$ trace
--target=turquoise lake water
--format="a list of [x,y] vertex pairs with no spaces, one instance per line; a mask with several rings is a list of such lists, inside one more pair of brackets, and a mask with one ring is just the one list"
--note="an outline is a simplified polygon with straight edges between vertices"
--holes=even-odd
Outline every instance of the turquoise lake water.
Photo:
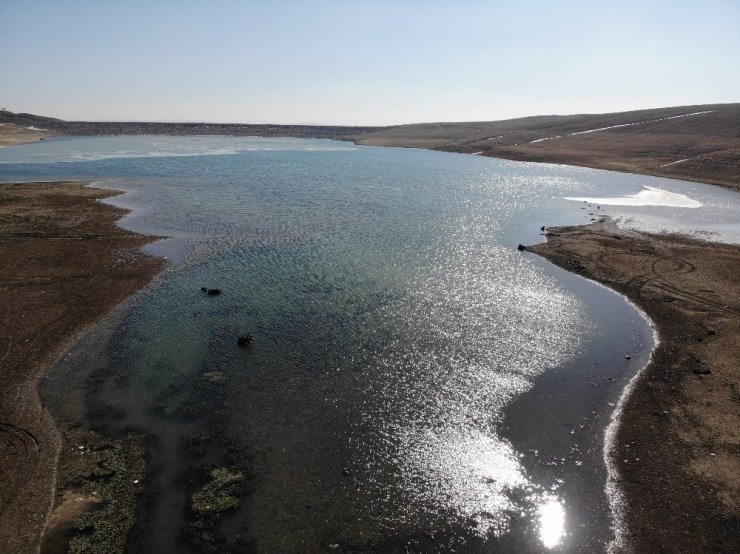
[[[0,150],[0,180],[83,179],[127,192],[109,202],[132,209],[122,226],[164,237],[146,249],[173,262],[167,271],[78,342],[42,386],[45,400],[60,420],[82,424],[114,436],[134,429],[148,436],[150,471],[130,551],[197,551],[205,546],[185,537],[190,523],[189,499],[213,466],[235,468],[249,478],[238,507],[219,520],[214,537],[220,551],[296,552],[397,551],[603,551],[612,534],[603,457],[603,429],[626,382],[648,360],[653,332],[637,311],[616,294],[564,272],[515,246],[539,242],[541,226],[588,222],[596,213],[631,219],[629,224],[650,229],[697,230],[711,238],[736,241],[739,217],[737,194],[698,184],[547,164],[530,164],[418,150],[371,148],[324,140],[211,137],[75,137]],[[636,195],[647,186],[686,195],[703,205],[699,208],[589,205],[564,198]],[[238,348],[235,338],[247,332],[255,338],[251,348]],[[221,296],[206,296],[200,287],[219,287]]]

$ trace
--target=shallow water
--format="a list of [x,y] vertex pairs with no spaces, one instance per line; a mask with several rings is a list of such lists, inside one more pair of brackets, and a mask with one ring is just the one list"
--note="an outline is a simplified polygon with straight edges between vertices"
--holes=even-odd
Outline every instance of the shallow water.
[[[608,206],[611,215],[628,215],[640,226],[695,227],[696,212],[715,214],[704,230],[726,240],[737,232],[738,208],[726,191],[682,182],[550,165],[521,163],[416,150],[369,148],[322,140],[209,137],[108,137],[57,139],[0,152],[0,179],[86,178],[128,192],[110,202],[134,209],[122,222],[127,228],[169,237],[147,248],[174,261],[172,268],[81,340],[42,386],[45,399],[60,419],[82,423],[114,435],[132,428],[148,435],[151,473],[131,551],[167,551],[192,548],[182,537],[192,522],[188,498],[203,482],[207,466],[237,467],[249,478],[238,509],[220,519],[217,537],[224,551],[237,542],[263,552],[337,550],[488,551],[495,546],[522,551],[600,551],[611,537],[602,453],[604,426],[625,382],[646,362],[653,333],[642,317],[620,297],[515,249],[517,244],[538,242],[541,225],[584,222],[605,211],[564,198],[634,195],[647,185],[700,199],[702,208]],[[255,337],[251,348],[238,349],[235,338],[248,331]],[[222,296],[204,296],[201,286],[221,288]]]

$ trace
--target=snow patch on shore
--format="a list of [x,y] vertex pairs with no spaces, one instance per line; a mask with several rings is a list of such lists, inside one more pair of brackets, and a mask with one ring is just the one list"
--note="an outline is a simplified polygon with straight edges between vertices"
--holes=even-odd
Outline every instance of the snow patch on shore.
[[566,200],[588,202],[593,204],[623,206],[658,206],[671,207],[694,208],[702,207],[702,203],[698,202],[683,194],[668,191],[654,187],[647,186],[643,186],[641,191],[633,195],[628,195],[620,197],[607,197],[603,198],[595,197],[565,197]]
[[567,136],[571,136],[596,132],[612,129],[625,127],[643,124],[663,121],[700,115],[712,113],[718,110],[709,110],[707,111],[702,111],[655,119],[615,125],[578,132],[571,133]]
[[526,144],[532,144],[555,139],[562,138],[562,136],[561,135],[557,135],[559,136],[547,137],[538,139],[531,141],[528,143]]
[[686,158],[684,159],[683,159],[672,162],[667,163],[660,166],[661,167],[666,167],[677,164],[685,162],[689,160],[691,158]]
[[[622,124],[613,125],[604,127],[569,133],[563,136],[574,136],[609,130],[613,129],[658,122],[701,115],[715,112],[718,110],[706,110],[708,111],[703,111],[684,114],[648,120],[638,121]],[[541,138],[525,143],[528,144],[538,143],[544,141],[562,138],[563,135]],[[679,163],[687,160],[681,160],[677,162],[672,163]],[[500,137],[493,137],[490,139],[485,139],[488,140]]]

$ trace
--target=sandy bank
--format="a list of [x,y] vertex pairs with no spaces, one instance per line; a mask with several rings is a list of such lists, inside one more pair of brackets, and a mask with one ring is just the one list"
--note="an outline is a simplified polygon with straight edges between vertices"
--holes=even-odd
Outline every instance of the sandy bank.
[[44,130],[32,129],[10,123],[0,123],[0,147],[36,142],[52,136],[52,133]]
[[548,229],[548,242],[527,248],[563,268],[603,283],[628,297],[648,314],[656,326],[661,340],[648,367],[640,375],[626,403],[612,454],[627,504],[627,538],[633,542],[634,552],[740,552],[740,413],[738,409],[740,342],[740,247],[706,243],[676,235],[654,235],[621,230],[609,219],[591,225]]
[[78,335],[105,315],[124,299],[149,282],[165,265],[162,261],[142,254],[139,248],[153,239],[121,229],[115,223],[126,211],[98,202],[101,198],[112,196],[115,192],[86,188],[83,183],[55,183],[0,185],[0,322],[4,332],[0,335],[0,364],[2,373],[0,391],[0,552],[32,552],[36,550],[51,507],[57,462],[61,441],[53,420],[40,403],[37,391],[37,382]]

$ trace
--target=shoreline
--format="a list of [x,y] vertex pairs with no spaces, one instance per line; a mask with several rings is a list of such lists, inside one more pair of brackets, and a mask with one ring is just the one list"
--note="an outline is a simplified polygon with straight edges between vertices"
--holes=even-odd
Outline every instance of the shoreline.
[[[627,384],[613,415],[618,417],[610,445],[608,430],[604,440],[604,461],[615,469],[613,485],[620,489],[625,503],[623,514],[626,529],[617,529],[612,551],[730,552],[740,550],[740,517],[737,445],[740,440],[740,420],[736,408],[736,388],[740,383],[736,361],[740,355],[736,338],[740,329],[740,299],[736,298],[740,283],[732,270],[740,265],[740,246],[709,243],[678,235],[657,235],[620,229],[609,219],[586,225],[548,229],[547,242],[525,248],[560,267],[606,286],[625,296],[651,319],[659,338],[648,364]],[[714,257],[707,256],[707,249],[712,249]],[[620,531],[626,544],[620,544]]]
[[[429,150],[454,154],[462,154],[522,163],[547,164],[639,175],[717,186],[740,193],[740,184],[732,180],[715,178],[705,175],[694,175],[672,174],[661,170],[662,166],[628,164],[619,160],[604,160],[598,156],[583,158],[567,153],[552,154],[543,152],[521,154],[513,150],[487,151],[472,152],[462,148],[450,147],[443,148],[428,146],[421,144],[398,144],[391,140],[375,140],[351,139],[354,145],[384,148],[401,148],[425,150]],[[572,149],[577,150],[579,146],[574,145]]]
[[7,335],[0,338],[4,383],[0,396],[0,519],[0,552],[37,552],[54,504],[57,463],[64,444],[58,426],[40,400],[37,388],[39,381],[74,342],[125,299],[149,283],[167,265],[164,261],[145,254],[138,249],[156,238],[130,232],[118,227],[117,222],[127,211],[97,201],[120,193],[116,191],[88,188],[86,182],[55,181],[0,185],[0,259],[13,260],[0,270],[0,312]]
[[661,342],[659,333],[654,322],[642,308],[638,306],[628,297],[597,281],[593,281],[616,293],[633,306],[649,324],[653,332],[653,348],[645,365],[632,376],[624,387],[610,416],[609,421],[604,432],[602,458],[606,469],[607,477],[604,489],[608,500],[613,536],[607,547],[607,553],[612,554],[628,552],[632,549],[627,522],[628,507],[621,481],[621,476],[617,461],[613,455],[619,446],[618,435],[626,406],[638,385],[647,368],[653,363],[655,351],[660,347]]

